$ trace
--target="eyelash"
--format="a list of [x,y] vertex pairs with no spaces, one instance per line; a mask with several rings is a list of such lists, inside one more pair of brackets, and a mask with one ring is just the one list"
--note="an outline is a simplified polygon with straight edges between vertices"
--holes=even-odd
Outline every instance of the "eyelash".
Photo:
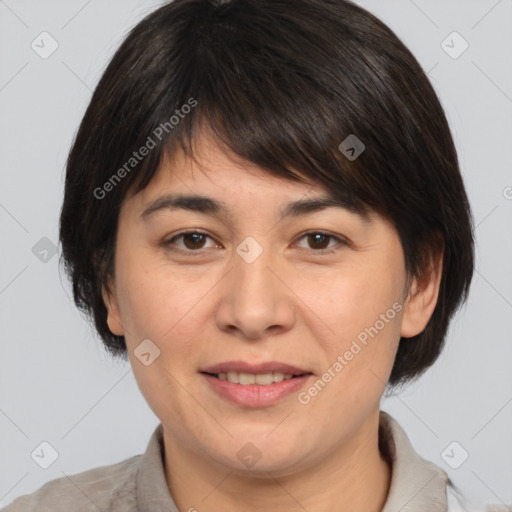
[[[344,239],[326,232],[320,231],[309,231],[300,235],[299,240],[300,240],[310,235],[321,235],[329,238],[337,242],[338,245],[347,246],[350,244]],[[213,240],[211,236],[204,232],[197,230],[186,230],[177,234],[167,241],[163,242],[165,246],[169,246],[173,245],[174,241],[186,235],[193,234],[202,235]],[[185,249],[179,247],[171,249],[191,254],[196,253],[201,254],[205,249]],[[321,254],[326,254],[335,252],[336,248],[330,247],[331,248],[319,249],[320,250],[311,249],[314,253]]]

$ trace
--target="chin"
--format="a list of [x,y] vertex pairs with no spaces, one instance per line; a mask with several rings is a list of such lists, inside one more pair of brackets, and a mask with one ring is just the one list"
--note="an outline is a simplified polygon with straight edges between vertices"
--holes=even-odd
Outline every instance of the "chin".
[[[295,473],[305,458],[309,448],[305,446],[304,441],[292,433],[274,431],[266,425],[261,432],[249,432],[243,428],[239,436],[230,428],[230,432],[234,435],[234,439],[229,441],[224,447],[225,451],[210,455],[231,470],[254,477],[268,478],[268,473],[284,475]],[[302,447],[299,453],[296,447]]]

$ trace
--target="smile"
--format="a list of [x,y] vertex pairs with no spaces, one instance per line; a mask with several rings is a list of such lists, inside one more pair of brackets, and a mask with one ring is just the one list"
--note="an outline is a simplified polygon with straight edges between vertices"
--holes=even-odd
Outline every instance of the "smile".
[[250,385],[257,384],[255,385],[267,386],[276,383],[298,377],[292,374],[286,374],[279,372],[271,372],[258,374],[254,374],[243,372],[222,372],[214,375],[214,376],[221,380],[227,381],[231,383],[243,385]]
[[299,375],[287,374],[280,372],[270,372],[255,374],[243,372],[220,372],[216,374],[201,372],[210,389],[217,396],[233,405],[249,408],[259,408],[268,407],[283,401],[287,397],[296,395],[306,384],[313,375],[311,372]]

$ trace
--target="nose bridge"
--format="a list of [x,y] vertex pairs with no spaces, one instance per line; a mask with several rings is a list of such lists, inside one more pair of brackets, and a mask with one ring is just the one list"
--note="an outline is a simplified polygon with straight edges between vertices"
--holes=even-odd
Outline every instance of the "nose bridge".
[[294,317],[293,305],[285,287],[271,270],[278,266],[271,250],[265,250],[254,237],[248,237],[239,244],[233,257],[233,268],[223,294],[217,313],[217,321],[221,329],[234,329],[250,338],[264,337],[270,330],[274,331],[279,328],[287,329],[292,325]]
[[272,267],[272,258],[269,250],[265,250],[260,246],[261,250],[249,242],[244,242],[237,247],[237,254],[234,258],[234,274],[237,281],[240,285],[240,291],[246,290],[251,290],[256,293],[264,290],[266,286],[269,286],[269,278],[272,274],[267,267]]
[[276,266],[276,262],[272,255],[271,242],[269,237],[264,239],[263,235],[246,236],[238,245],[235,249],[235,253],[232,260],[234,265],[233,273],[236,281],[247,288],[263,288],[267,283],[272,274],[268,267]]
[[275,283],[271,283],[273,276],[268,267],[272,268],[273,264],[271,253],[269,249],[264,250],[262,246],[252,237],[247,237],[236,249],[236,254],[234,258],[234,289],[230,291],[236,296],[238,305],[245,301],[253,302],[252,309],[261,308],[265,303],[270,311],[274,299]]

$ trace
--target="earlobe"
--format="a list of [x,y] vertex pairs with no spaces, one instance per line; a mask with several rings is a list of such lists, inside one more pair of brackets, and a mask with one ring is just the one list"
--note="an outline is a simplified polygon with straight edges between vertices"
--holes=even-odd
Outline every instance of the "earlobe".
[[404,305],[404,310],[401,327],[401,337],[408,338],[418,335],[424,330],[434,311],[438,298],[442,273],[442,251],[436,258],[434,265],[419,279],[415,278],[412,281],[407,298]]
[[102,295],[107,311],[107,323],[110,330],[113,334],[120,336],[124,335],[124,331],[121,320],[119,312],[119,308],[117,299],[115,291],[111,291],[111,288],[116,290],[109,285],[108,288],[103,285],[102,291]]

